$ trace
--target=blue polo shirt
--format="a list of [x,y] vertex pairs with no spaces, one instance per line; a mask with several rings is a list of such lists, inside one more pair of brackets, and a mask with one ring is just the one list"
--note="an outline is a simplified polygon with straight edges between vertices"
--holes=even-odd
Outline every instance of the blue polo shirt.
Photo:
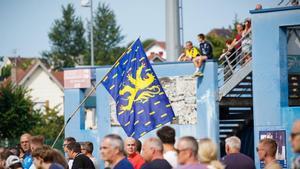
[[123,159],[118,163],[116,165],[113,169],[134,169],[132,165],[127,159],[128,158],[125,158]]

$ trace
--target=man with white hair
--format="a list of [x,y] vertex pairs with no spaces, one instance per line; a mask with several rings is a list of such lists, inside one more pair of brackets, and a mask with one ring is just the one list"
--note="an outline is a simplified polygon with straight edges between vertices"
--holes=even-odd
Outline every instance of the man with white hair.
[[113,134],[108,134],[110,135],[106,135],[101,143],[100,148],[100,153],[102,160],[103,160],[109,163],[112,169],[134,169],[132,165],[127,159],[124,154],[125,154],[124,148],[124,144],[122,139],[119,135]]
[[28,133],[24,133],[26,134],[22,134],[20,138],[20,143],[21,147],[25,153],[22,155],[20,155],[22,159],[23,162],[22,163],[24,169],[29,169],[32,164],[33,164],[33,160],[31,154],[31,150],[30,141],[31,135]]
[[163,145],[161,141],[157,138],[150,138],[146,140],[145,141],[142,148],[142,156],[144,159],[146,163],[142,166],[142,169],[172,169],[172,167],[168,162],[168,161],[163,158]]
[[226,169],[255,169],[254,161],[249,157],[241,153],[240,152],[241,142],[239,138],[235,136],[231,136],[231,137],[226,138],[225,143],[225,150],[227,155],[222,158],[222,161],[223,163],[226,167]]

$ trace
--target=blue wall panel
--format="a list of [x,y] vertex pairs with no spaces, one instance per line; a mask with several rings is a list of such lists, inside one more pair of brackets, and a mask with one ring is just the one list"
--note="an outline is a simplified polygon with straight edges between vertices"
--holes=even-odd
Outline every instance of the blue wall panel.
[[[259,141],[259,131],[268,130],[286,130],[288,131],[292,124],[291,119],[288,121],[282,116],[286,114],[288,106],[288,78],[287,55],[287,45],[286,30],[287,26],[291,26],[300,25],[300,7],[287,7],[285,8],[281,8],[253,11],[251,11],[252,15],[252,33],[253,45],[252,49],[253,61],[253,100],[254,118],[255,146],[257,146]],[[259,161],[256,152],[255,159],[257,168],[259,168]],[[286,151],[290,152],[290,147],[287,146],[288,150]],[[296,108],[294,112],[299,110]],[[286,139],[288,142],[288,137]]]

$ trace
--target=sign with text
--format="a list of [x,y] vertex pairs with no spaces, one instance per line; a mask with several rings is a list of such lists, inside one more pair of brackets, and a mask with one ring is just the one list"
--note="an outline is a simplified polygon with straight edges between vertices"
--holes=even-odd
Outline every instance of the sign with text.
[[79,69],[75,70],[65,70],[64,73],[64,87],[65,89],[78,88],[90,88],[91,86],[91,70],[89,69]]
[[[259,138],[260,140],[265,138],[269,138],[275,140],[277,144],[277,148],[276,157],[277,162],[283,167],[281,168],[287,168],[287,164],[286,147],[286,131],[284,130],[273,130],[271,131],[260,131],[259,134]],[[263,168],[264,168],[264,163],[262,162],[260,162],[260,167]]]

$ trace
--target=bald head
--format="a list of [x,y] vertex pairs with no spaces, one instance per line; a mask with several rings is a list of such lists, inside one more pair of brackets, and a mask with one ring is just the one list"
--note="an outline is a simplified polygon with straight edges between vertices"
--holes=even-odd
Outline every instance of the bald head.
[[134,138],[130,137],[129,137],[125,139],[124,144],[126,154],[130,156],[131,155],[133,155],[136,151],[137,146],[136,141]]
[[293,125],[293,126],[290,139],[293,151],[296,153],[300,153],[300,120],[296,120]]

